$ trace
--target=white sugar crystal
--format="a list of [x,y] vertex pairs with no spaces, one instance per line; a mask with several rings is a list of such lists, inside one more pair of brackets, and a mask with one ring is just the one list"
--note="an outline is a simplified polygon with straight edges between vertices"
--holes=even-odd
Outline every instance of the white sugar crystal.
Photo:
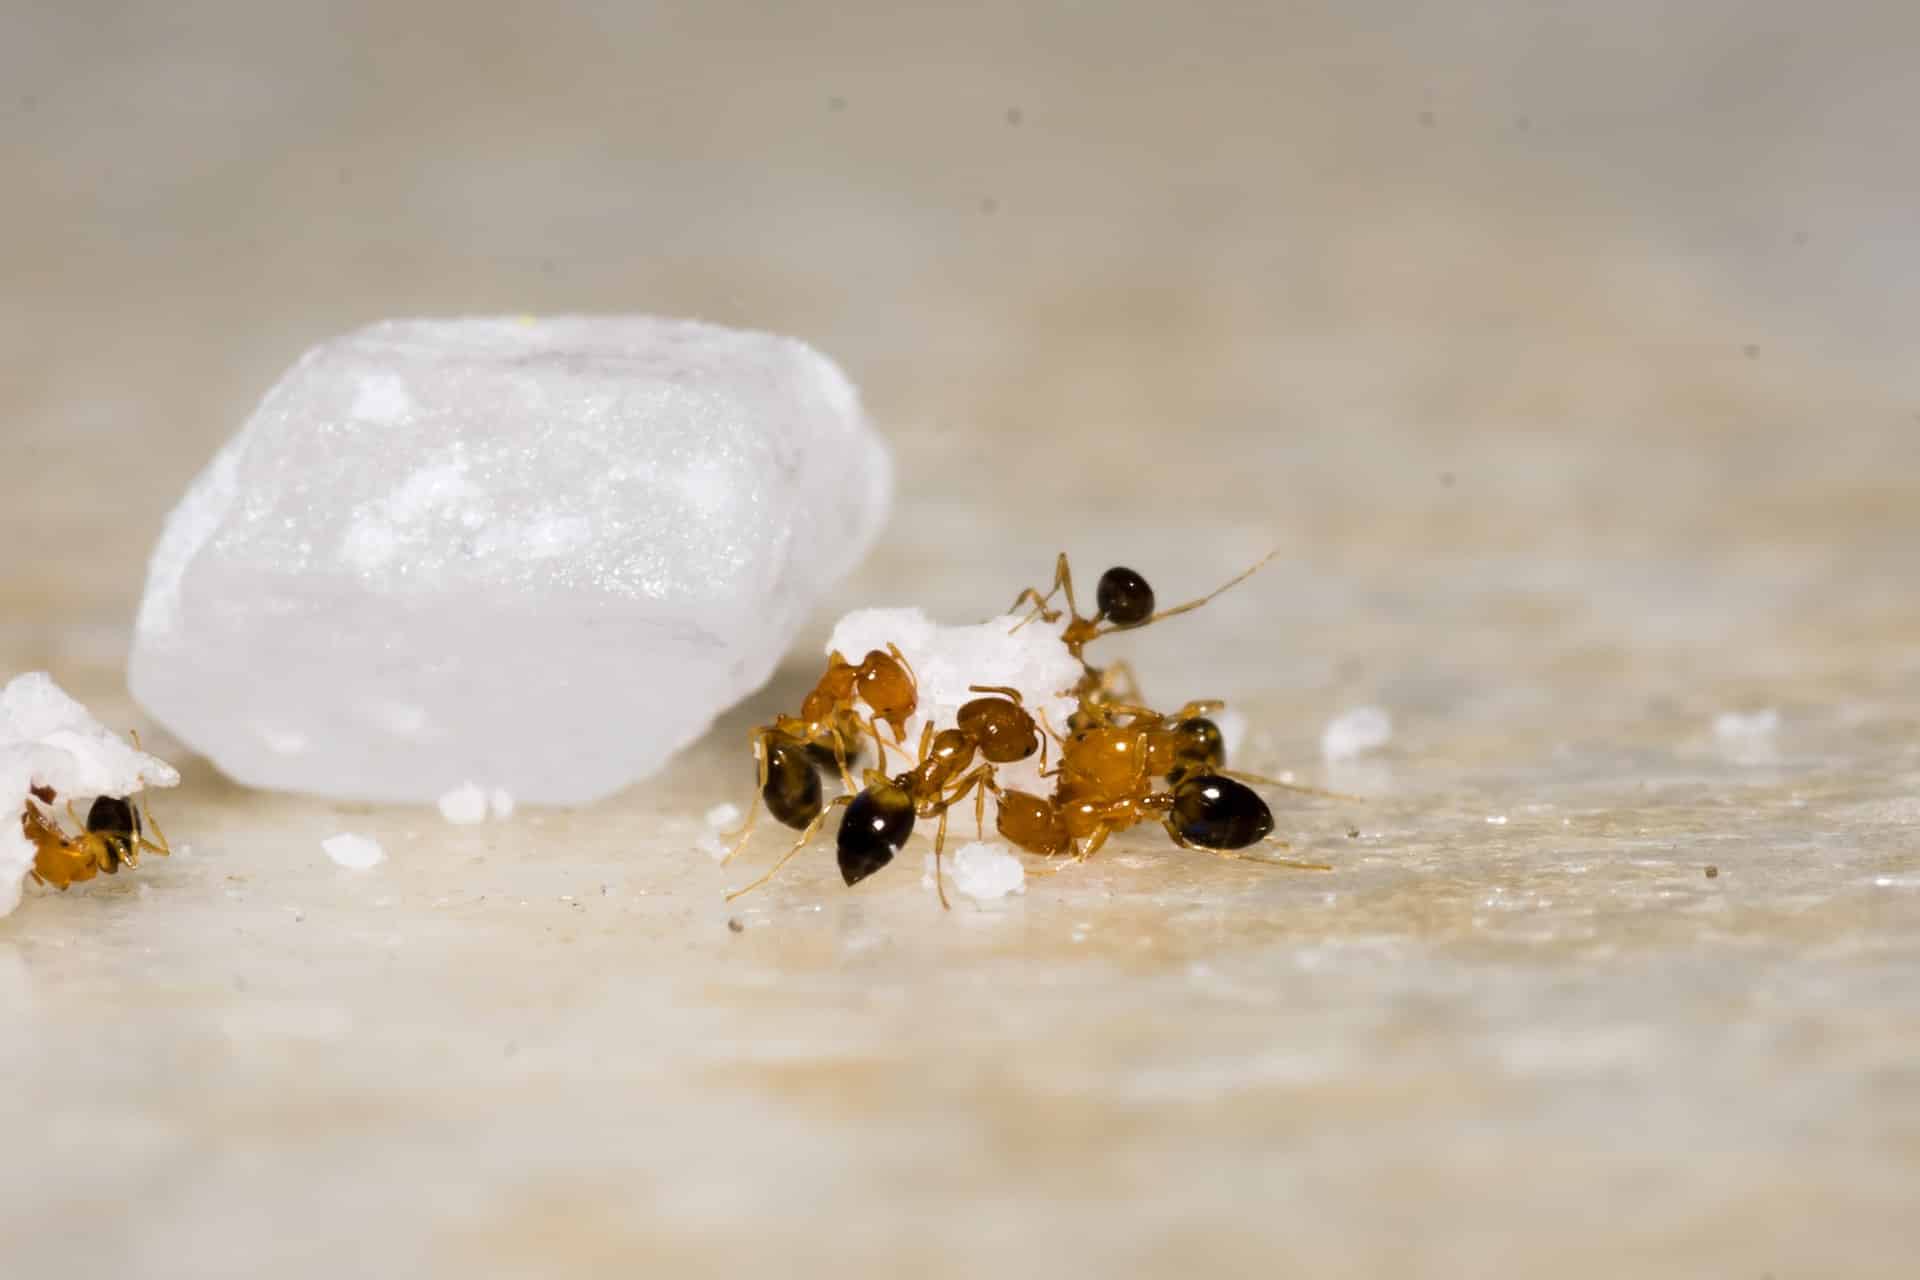
[[1776,709],[1769,708],[1753,713],[1724,712],[1718,715],[1714,722],[1714,733],[1717,740],[1723,744],[1741,746],[1772,736],[1779,729],[1780,717]]
[[1776,763],[1778,758],[1778,746],[1775,739],[1781,721],[1777,709],[1768,708],[1752,713],[1724,712],[1715,717],[1713,729],[1719,752],[1736,764],[1757,765]]
[[1381,708],[1366,706],[1347,711],[1331,720],[1322,733],[1321,746],[1323,757],[1329,761],[1348,760],[1383,746],[1391,740],[1392,724],[1389,714]]
[[447,822],[458,825],[473,825],[483,822],[487,817],[488,799],[486,791],[476,784],[469,782],[446,792],[440,796],[437,803],[441,815]]
[[494,788],[488,792],[488,805],[490,817],[496,821],[503,821],[511,817],[516,807],[515,798],[511,792],[503,788]]
[[18,903],[22,883],[36,852],[22,829],[21,819],[33,787],[51,788],[56,794],[56,814],[67,801],[103,795],[125,797],[148,787],[170,787],[178,784],[178,773],[164,761],[135,749],[128,740],[104,727],[42,671],[12,678],[0,693],[0,917],[10,913]]
[[350,833],[342,833],[321,841],[322,847],[332,861],[342,867],[354,870],[364,870],[372,868],[385,860],[386,856],[383,847],[373,839]]
[[801,342],[645,316],[385,322],[324,344],[299,360],[209,466],[171,515],[151,560],[129,675],[140,703],[232,777],[251,785],[363,799],[424,802],[475,776],[535,803],[586,803],[648,775],[768,676],[821,592],[862,557],[883,523],[891,479],[886,454],[840,369]]
[[1024,892],[1026,878],[1023,862],[1005,845],[994,842],[969,842],[953,853],[949,867],[951,883],[959,893],[980,901],[997,900],[1010,894]]
[[721,803],[709,809],[705,816],[705,820],[710,829],[723,830],[735,827],[741,820],[743,816],[739,807],[731,803]]
[[[893,747],[890,727],[881,724],[888,750],[885,772],[897,773],[913,763],[923,727],[931,718],[936,730],[953,727],[959,706],[983,695],[968,686],[1008,686],[1021,692],[1024,707],[1062,734],[1076,705],[1071,692],[1085,670],[1060,641],[1067,620],[1049,624],[1040,620],[1021,626],[1022,617],[1010,615],[971,625],[941,626],[917,609],[873,609],[846,614],[835,627],[827,646],[857,665],[868,652],[896,646],[916,676],[918,703],[917,713],[906,722],[903,747]],[[1004,788],[1049,795],[1052,784],[1043,777],[1038,753],[1025,760],[995,767],[997,781]],[[957,805],[951,821],[972,828],[972,796]],[[996,808],[990,795],[985,804],[986,824],[990,830]],[[1048,767],[1055,763],[1049,743]]]

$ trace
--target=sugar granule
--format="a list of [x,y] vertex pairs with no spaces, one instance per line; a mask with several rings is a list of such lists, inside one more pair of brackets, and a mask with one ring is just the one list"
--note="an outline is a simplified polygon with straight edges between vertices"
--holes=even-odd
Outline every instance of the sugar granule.
[[730,803],[721,803],[708,810],[705,816],[706,825],[715,830],[724,830],[736,826],[742,818],[742,813],[737,805]]
[[486,791],[477,784],[468,782],[445,793],[438,799],[438,807],[442,816],[447,822],[458,825],[472,825],[480,823],[487,819],[488,799]]
[[321,841],[321,846],[331,860],[339,866],[353,870],[367,870],[383,862],[387,856],[379,843],[370,838],[350,833],[342,833]]
[[1724,744],[1744,745],[1772,736],[1779,728],[1780,716],[1776,709],[1768,708],[1752,713],[1724,712],[1716,716],[1714,723],[1714,737]]
[[[948,881],[958,893],[978,901],[991,901],[1024,892],[1026,878],[1024,865],[1008,846],[997,842],[968,842],[952,853],[947,864]],[[934,867],[932,855],[927,854],[923,882],[928,888],[934,885]]]
[[1348,760],[1385,745],[1391,740],[1393,730],[1390,714],[1379,707],[1365,706],[1352,709],[1332,719],[1323,730],[1321,745],[1323,757],[1329,761]]

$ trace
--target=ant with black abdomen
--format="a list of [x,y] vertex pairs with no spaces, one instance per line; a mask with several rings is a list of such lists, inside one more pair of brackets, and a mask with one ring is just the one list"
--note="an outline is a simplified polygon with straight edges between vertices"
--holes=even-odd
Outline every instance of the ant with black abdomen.
[[[1217,726],[1204,714],[1220,710],[1220,704],[1195,702],[1168,717],[1143,706],[1109,703],[1090,709],[1091,727],[1079,729],[1062,742],[1053,795],[1044,797],[1016,791],[998,793],[998,831],[1017,846],[1050,859],[1070,852],[1077,863],[1093,856],[1114,833],[1148,820],[1159,820],[1175,843],[1227,856],[1269,837],[1274,824],[1270,808],[1246,783],[1257,783],[1322,797],[1349,799],[1327,791],[1224,769],[1225,747]],[[1329,869],[1322,865],[1262,858],[1253,860],[1308,869]],[[1155,789],[1155,778],[1165,778],[1165,787]]]
[[[923,726],[915,765],[890,778],[881,769],[866,770],[860,791],[841,795],[823,807],[818,801],[818,780],[814,778],[814,811],[798,841],[757,880],[726,895],[729,901],[768,882],[812,839],[830,807],[847,806],[836,840],[837,859],[845,885],[851,887],[889,864],[911,836],[917,819],[939,817],[934,846],[936,887],[943,907],[949,906],[944,890],[942,862],[949,810],[971,792],[975,795],[976,827],[983,825],[985,796],[997,766],[1021,761],[1039,752],[1044,766],[1048,736],[1014,689],[995,686],[970,686],[970,691],[990,695],[970,700],[958,709],[955,726],[936,732],[932,719]],[[977,754],[984,762],[970,769]]]
[[[83,822],[70,800],[66,802],[67,813],[80,833],[69,836],[54,817],[41,811],[36,805],[51,805],[57,797],[52,787],[34,786],[21,815],[22,830],[36,850],[31,874],[36,881],[65,891],[71,884],[88,880],[101,873],[115,875],[122,865],[136,869],[143,849],[166,857],[171,854],[170,844],[152,817],[143,786],[138,810],[124,798],[103,795],[96,798]],[[141,819],[144,811],[146,828],[151,830],[155,839],[145,836]],[[138,734],[130,734],[138,751]]]
[[[895,746],[903,747],[904,725],[918,707],[917,683],[911,668],[897,647],[890,645],[887,652],[870,651],[859,665],[849,663],[838,650],[830,654],[826,671],[802,702],[799,716],[777,715],[772,723],[754,728],[752,736],[757,769],[756,791],[744,822],[723,862],[735,857],[751,837],[761,802],[784,825],[804,831],[823,814],[822,791],[818,770],[823,755],[830,755],[848,793],[857,790],[849,761],[857,758],[860,734],[871,735],[884,769],[887,745],[878,728],[883,720],[893,729]],[[856,705],[864,701],[870,713],[863,721]]]
[[1067,553],[1060,552],[1052,584],[1045,593],[1030,587],[1018,594],[1008,612],[1014,612],[1030,602],[1034,610],[1018,626],[1038,618],[1051,624],[1059,619],[1061,611],[1050,606],[1054,596],[1064,591],[1069,620],[1061,633],[1062,643],[1085,670],[1074,692],[1082,707],[1075,719],[1104,702],[1138,698],[1130,665],[1122,661],[1105,668],[1094,668],[1084,657],[1084,648],[1094,640],[1120,630],[1133,630],[1197,609],[1253,575],[1277,555],[1277,548],[1235,577],[1203,596],[1163,610],[1156,610],[1156,592],[1141,574],[1122,565],[1107,569],[1096,583],[1096,613],[1088,618],[1078,612]]

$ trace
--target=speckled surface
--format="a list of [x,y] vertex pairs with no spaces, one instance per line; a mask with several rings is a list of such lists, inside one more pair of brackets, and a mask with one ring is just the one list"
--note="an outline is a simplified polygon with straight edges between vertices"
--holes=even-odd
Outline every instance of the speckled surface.
[[[602,1271],[1420,1275],[1904,1276],[1920,1248],[1920,602],[1920,385],[1904,351],[1915,320],[1897,155],[1913,112],[1910,9],[1627,5],[1583,20],[1515,4],[1483,21],[1218,4],[1175,19],[1153,6],[984,6],[964,21],[880,9],[462,18],[401,6],[129,17],[107,35],[80,17],[6,15],[0,161],[19,178],[0,306],[13,377],[0,382],[0,669],[50,666],[109,723],[137,723],[121,675],[144,554],[170,501],[298,349],[381,314],[649,309],[803,334],[846,366],[898,449],[902,516],[812,627],[855,605],[917,604],[956,622],[998,611],[1065,547],[1081,566],[1127,561],[1172,596],[1220,582],[1278,541],[1281,558],[1206,611],[1120,645],[1156,700],[1226,696],[1249,715],[1248,762],[1372,797],[1282,806],[1279,829],[1333,873],[1276,872],[1174,852],[1144,833],[1007,901],[941,913],[911,864],[845,892],[824,853],[729,912],[703,838],[710,806],[746,799],[746,728],[805,689],[797,662],[656,780],[590,810],[452,828],[431,809],[385,810],[242,793],[190,756],[159,816],[190,853],[0,920],[1,1230],[20,1274],[545,1275]],[[1333,771],[1316,760],[1327,720],[1361,704],[1393,713],[1392,743]],[[363,874],[334,867],[318,842],[344,830],[378,838],[390,860]],[[1716,733],[1718,717],[1773,709],[1771,734]]]

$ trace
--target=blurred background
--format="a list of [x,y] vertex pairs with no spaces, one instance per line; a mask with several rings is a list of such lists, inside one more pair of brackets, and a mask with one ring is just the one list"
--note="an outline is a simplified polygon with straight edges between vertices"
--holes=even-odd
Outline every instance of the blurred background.
[[[1917,6],[1891,0],[1568,3],[620,3],[0,4],[0,670],[49,667],[113,716],[131,716],[119,678],[148,548],[183,487],[306,346],[382,316],[655,311],[802,336],[845,366],[897,451],[899,504],[886,541],[832,604],[918,603],[957,620],[992,613],[1069,548],[1086,571],[1133,562],[1172,600],[1209,588],[1276,544],[1281,558],[1250,585],[1134,646],[1150,694],[1236,697],[1255,714],[1258,766],[1313,765],[1324,718],[1362,700],[1390,706],[1403,728],[1373,788],[1422,796],[1418,809],[1352,820],[1389,839],[1334,891],[1119,865],[1029,897],[999,934],[934,929],[910,883],[854,916],[825,876],[826,924],[766,931],[758,952],[684,943],[672,913],[586,935],[541,985],[524,973],[461,1001],[434,984],[549,944],[577,905],[511,928],[477,905],[456,931],[425,906],[457,889],[433,871],[391,873],[433,960],[367,970],[386,928],[336,901],[335,950],[289,952],[291,909],[232,882],[270,832],[340,830],[338,812],[236,794],[199,766],[198,842],[230,853],[152,872],[179,937],[124,883],[1,923],[0,992],[50,1014],[7,1062],[75,1070],[91,1088],[32,1135],[41,1195],[96,1186],[85,1152],[121,1170],[126,1203],[193,1179],[87,1245],[108,1270],[183,1248],[203,1273],[353,1257],[357,1227],[306,1253],[237,1214],[259,1166],[330,1171],[291,1185],[325,1198],[369,1158],[462,1190],[415,1218],[361,1190],[364,1231],[416,1266],[755,1258],[830,1265],[829,1229],[860,1264],[941,1274],[1049,1258],[1138,1272],[1289,1257],[1319,1274],[1472,1274],[1581,1256],[1596,1274],[1898,1273],[1919,1159],[1914,884],[1920,436]],[[703,806],[734,797],[737,744],[765,697],[613,816],[646,814],[680,861]],[[232,1130],[100,1056],[102,1027],[262,1108]],[[1779,708],[1788,736],[1744,761],[1714,751],[1714,714]],[[544,1111],[641,1137],[584,1171]],[[1753,897],[1705,899],[1698,863],[1746,851]],[[650,985],[570,1006],[580,971],[653,974]],[[364,1000],[400,999],[445,1041],[392,1035]],[[486,1157],[447,1144],[482,1117],[511,1131]],[[133,985],[115,992],[48,976],[80,959]],[[381,1110],[418,1067],[443,1093]],[[660,1013],[689,1040],[618,1041]],[[621,1091],[638,1080],[680,1109],[678,1123]],[[119,1130],[78,1099],[123,1089]],[[684,891],[704,929],[718,896],[706,879]],[[1030,990],[1023,1011],[995,1001],[987,976]],[[539,1044],[551,1051],[507,1066],[494,1040]],[[210,949],[249,910],[245,952]],[[1344,854],[1342,814],[1307,819]],[[634,1204],[672,1204],[672,1223],[633,1221]]]

